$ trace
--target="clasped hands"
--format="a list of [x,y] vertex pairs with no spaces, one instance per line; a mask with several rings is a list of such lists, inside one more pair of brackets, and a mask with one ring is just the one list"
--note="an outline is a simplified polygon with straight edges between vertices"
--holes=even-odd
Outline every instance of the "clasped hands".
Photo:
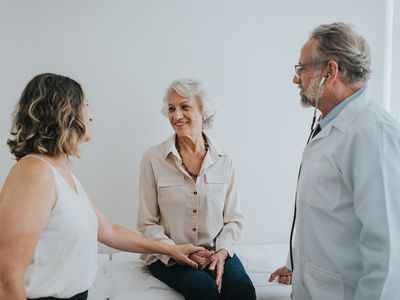
[[194,253],[190,254],[189,258],[197,263],[199,269],[203,270],[207,268],[211,273],[213,275],[219,292],[221,291],[222,281],[222,276],[224,271],[224,267],[225,261],[228,256],[228,252],[224,249],[220,249],[216,252],[205,249],[204,250],[198,251]]

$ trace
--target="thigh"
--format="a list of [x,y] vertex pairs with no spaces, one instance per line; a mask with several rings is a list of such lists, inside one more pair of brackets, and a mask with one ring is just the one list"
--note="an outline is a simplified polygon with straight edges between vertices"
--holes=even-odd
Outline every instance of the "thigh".
[[255,290],[251,280],[245,270],[241,262],[235,254],[233,257],[228,259],[225,261],[223,278],[222,279],[222,292],[221,290],[222,299],[238,299],[245,300],[256,299]]
[[185,266],[177,265],[167,266],[160,261],[156,261],[156,262],[148,266],[148,268],[153,276],[164,282],[169,286],[182,294],[187,299],[195,300],[196,299],[206,300],[211,299],[220,299],[216,285],[214,280],[210,274],[202,270],[195,269]]

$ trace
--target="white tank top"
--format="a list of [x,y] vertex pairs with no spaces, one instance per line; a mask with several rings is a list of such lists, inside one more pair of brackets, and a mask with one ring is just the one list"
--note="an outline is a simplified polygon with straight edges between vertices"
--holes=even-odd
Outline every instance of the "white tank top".
[[73,174],[72,175],[77,192],[73,190],[55,167],[45,160],[37,156],[29,155],[38,158],[48,165],[53,173],[56,191],[56,201],[47,224],[42,232],[35,249],[33,259],[28,267],[24,278],[25,290],[28,298],[52,297],[61,298],[68,298],[87,290],[92,286],[97,272],[97,239],[98,221],[90,202],[83,188]]

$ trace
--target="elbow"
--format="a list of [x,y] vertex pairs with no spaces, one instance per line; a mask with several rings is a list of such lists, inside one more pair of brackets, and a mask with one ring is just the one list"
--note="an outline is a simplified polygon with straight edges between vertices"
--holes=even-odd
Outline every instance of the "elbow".
[[115,236],[116,226],[114,224],[107,227],[101,228],[99,228],[98,235],[98,240],[99,242],[108,246],[111,246],[109,245],[113,244],[113,237]]

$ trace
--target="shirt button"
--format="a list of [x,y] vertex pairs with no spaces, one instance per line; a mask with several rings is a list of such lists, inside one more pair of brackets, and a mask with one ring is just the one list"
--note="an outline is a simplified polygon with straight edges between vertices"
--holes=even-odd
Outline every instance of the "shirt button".
[[195,209],[194,208],[193,213],[197,213],[197,210]]
[[191,229],[195,232],[198,230],[195,228]]
[[196,195],[197,195],[197,191],[194,191],[193,194]]

